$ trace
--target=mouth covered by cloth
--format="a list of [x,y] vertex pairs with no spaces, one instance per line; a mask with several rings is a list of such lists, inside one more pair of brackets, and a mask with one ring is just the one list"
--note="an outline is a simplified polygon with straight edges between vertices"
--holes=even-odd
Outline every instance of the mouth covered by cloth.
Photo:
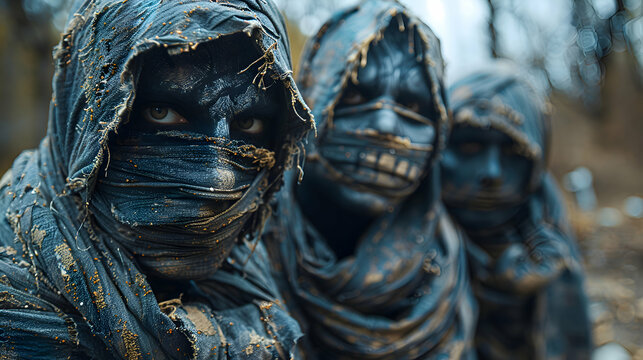
[[[147,271],[159,276],[180,279],[204,278],[214,272],[227,257],[244,230],[257,228],[253,225],[244,227],[253,212],[258,210],[262,195],[268,188],[267,172],[275,163],[274,152],[238,141],[173,131],[143,134],[139,138],[120,141],[110,146],[111,158],[104,178],[99,179],[100,191],[95,194],[92,208],[99,226],[114,237],[130,251]],[[144,139],[154,137],[153,146]],[[162,145],[158,145],[158,138],[163,138]],[[247,234],[254,238],[255,234]]]
[[[285,25],[277,7],[269,0],[200,1],[138,1],[78,0],[54,56],[56,67],[47,135],[36,150],[22,153],[0,183],[0,352],[11,358],[71,359],[239,359],[292,358],[301,331],[296,321],[287,312],[273,278],[263,244],[248,245],[245,233],[250,238],[260,232],[274,192],[279,189],[285,169],[294,166],[302,138],[315,125],[293,79]],[[257,87],[267,76],[284,87],[283,112],[272,154],[240,143],[209,144],[205,139],[179,139],[167,133],[173,145],[199,144],[198,151],[162,154],[174,168],[157,169],[141,156],[159,156],[162,149],[119,149],[120,155],[111,151],[116,132],[129,117],[134,105],[141,66],[140,56],[154,49],[163,49],[171,55],[192,51],[202,44],[235,34],[246,34],[250,48],[257,52]],[[139,235],[158,242],[148,244],[165,248],[151,255],[151,264],[159,260],[172,266],[167,272],[177,276],[183,271],[195,275],[203,270],[191,262],[203,258],[205,249],[221,252],[210,256],[223,261],[217,271],[203,279],[175,281],[164,279],[159,282],[175,292],[160,292],[142,261],[150,250],[124,238],[138,221],[147,220],[152,208],[145,208],[152,199],[146,184],[166,187],[158,190],[157,202],[169,200],[202,202],[205,208],[186,206],[173,221],[162,213],[151,227],[169,227],[176,232],[157,239],[143,227],[136,227]],[[109,188],[136,196],[137,201],[117,204],[113,209],[94,192],[99,178],[111,182]],[[223,169],[246,167],[243,177],[229,178],[222,172],[206,182],[208,165],[198,163],[198,158],[215,155]],[[221,199],[223,193],[235,205],[213,220],[201,215],[220,208],[211,198]],[[226,228],[244,238],[230,249],[233,237],[218,245],[214,238],[200,236],[209,229],[222,239]],[[119,215],[123,225],[116,228],[104,226]],[[175,177],[187,165],[194,177]],[[165,256],[179,248],[176,260]],[[134,179],[135,187],[122,186]],[[199,254],[185,253],[190,246]],[[130,173],[135,164],[141,171]]]

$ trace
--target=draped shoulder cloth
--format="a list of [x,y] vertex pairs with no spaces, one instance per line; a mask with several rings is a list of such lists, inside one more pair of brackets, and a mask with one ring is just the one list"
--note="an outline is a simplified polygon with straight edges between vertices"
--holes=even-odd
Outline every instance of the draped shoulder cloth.
[[[353,255],[338,260],[328,242],[303,214],[301,206],[316,206],[312,204],[300,204],[294,196],[295,177],[287,177],[286,185],[279,195],[279,207],[265,236],[266,243],[283,286],[287,302],[304,328],[303,350],[308,359],[448,359],[471,358],[470,346],[475,324],[475,309],[470,294],[462,236],[445,213],[439,199],[431,196],[440,193],[430,171],[436,161],[428,161],[422,184],[395,209],[376,221],[362,236]],[[306,100],[313,110],[321,139],[326,132],[343,89],[359,67],[365,64],[369,46],[380,38],[389,25],[405,27],[414,35],[409,37],[410,47],[422,48],[422,53],[416,55],[426,72],[438,115],[435,121],[437,144],[433,159],[439,156],[448,132],[448,119],[442,85],[443,67],[439,41],[428,27],[396,1],[376,0],[365,2],[334,15],[309,42],[304,53],[300,85]],[[313,139],[307,150],[310,155],[316,150]]]
[[[496,129],[513,139],[518,151],[532,163],[528,186],[520,196],[526,202],[515,219],[498,227],[467,232],[471,240],[468,249],[475,294],[480,306],[480,317],[476,339],[478,350],[484,359],[513,359],[517,357],[532,359],[587,359],[591,357],[592,345],[591,324],[588,313],[588,300],[584,290],[584,276],[580,254],[566,217],[562,196],[552,176],[547,169],[550,129],[549,106],[544,97],[533,87],[519,68],[504,62],[474,71],[454,83],[449,90],[449,97],[454,113],[454,125]],[[451,198],[447,193],[444,198],[448,207]]]
[[[251,358],[256,359],[290,358],[295,344],[301,333],[298,325],[288,314],[280,301],[274,281],[269,276],[268,257],[262,244],[253,249],[244,242],[256,237],[269,213],[268,202],[281,183],[284,170],[291,166],[303,135],[315,125],[298,91],[292,75],[288,42],[282,16],[269,0],[202,1],[198,0],[168,1],[87,0],[76,2],[65,32],[54,53],[55,72],[47,135],[36,150],[23,152],[0,182],[0,358],[159,359]],[[226,239],[230,248],[212,246],[211,255],[222,259],[221,269],[208,278],[197,281],[183,281],[183,297],[160,301],[133,255],[116,239],[96,226],[91,211],[92,195],[99,173],[110,161],[108,141],[128,118],[134,102],[138,77],[141,69],[140,55],[154,48],[165,48],[170,55],[191,51],[200,45],[224,36],[246,33],[258,52],[259,77],[269,77],[283,86],[286,96],[283,108],[288,114],[280,128],[281,137],[264,181],[253,183],[252,198],[229,217],[251,214],[242,238]]]

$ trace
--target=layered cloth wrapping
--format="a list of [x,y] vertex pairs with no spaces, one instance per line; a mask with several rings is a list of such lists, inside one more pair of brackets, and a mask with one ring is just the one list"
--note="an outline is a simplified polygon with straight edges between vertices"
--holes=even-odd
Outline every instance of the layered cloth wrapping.
[[[269,212],[268,202],[281,183],[284,170],[291,165],[301,139],[315,124],[292,79],[289,46],[282,17],[272,3],[261,0],[199,1],[128,1],[78,1],[61,41],[54,54],[56,69],[47,135],[36,150],[21,153],[0,184],[0,358],[159,359],[290,358],[295,344],[301,334],[298,324],[290,317],[280,301],[264,247],[260,244],[254,248],[246,243],[257,237]],[[166,236],[146,247],[128,239],[122,227],[106,230],[96,225],[96,216],[119,217],[93,197],[98,175],[110,167],[109,141],[131,113],[141,66],[140,55],[154,48],[165,48],[171,55],[191,51],[203,44],[233,34],[246,34],[257,53],[257,86],[271,82],[283,87],[286,97],[277,145],[270,154],[248,145],[218,142],[215,150],[232,152],[256,167],[254,180],[243,190],[243,196],[229,210],[210,219],[201,230],[184,218],[173,226],[190,225],[194,243],[179,243],[186,238]],[[171,270],[179,279],[182,269],[187,273],[207,260],[213,274],[201,279],[181,281],[181,298],[163,298],[153,290],[140,259],[147,254],[153,258],[146,265],[156,266],[170,260]],[[217,193],[196,187],[188,175],[176,188],[205,196]],[[141,169],[158,179],[182,168],[180,160],[175,169]],[[192,162],[207,154],[184,155]],[[113,171],[125,168],[116,157]],[[206,139],[177,139],[181,141],[210,141]],[[161,282],[172,289],[172,279]],[[220,236],[198,237],[207,232]]]
[[[335,15],[308,44],[304,54],[300,85],[307,101],[311,103],[320,133],[307,147],[308,161],[318,161],[329,154],[320,153],[318,145],[332,129],[332,116],[343,89],[361,66],[365,65],[369,46],[379,40],[389,25],[409,29],[409,48],[422,49],[416,56],[425,69],[439,118],[431,120],[437,130],[434,152],[424,152],[431,159],[422,171],[422,180],[399,206],[376,221],[365,231],[353,254],[340,260],[336,256],[329,243],[303,214],[302,207],[316,204],[299,204],[295,198],[296,174],[287,178],[285,187],[279,194],[279,206],[264,237],[278,274],[282,280],[287,304],[304,329],[303,352],[308,359],[450,359],[469,358],[475,320],[475,309],[469,287],[462,237],[445,212],[439,199],[439,189],[431,171],[448,131],[448,119],[442,91],[443,64],[439,42],[430,29],[396,1],[368,1]],[[391,147],[392,139],[356,133],[346,137],[335,135],[333,139],[347,139],[343,144],[348,148],[364,137],[362,146],[374,147],[383,142]],[[336,174],[336,180],[360,190],[360,182],[354,177],[342,178],[345,174]],[[397,146],[413,159],[411,147],[397,140]]]
[[[518,69],[508,64],[499,64],[473,73],[456,82],[449,90],[449,99],[454,112],[454,126],[468,126],[501,131],[515,141],[517,151],[532,162],[529,182],[523,193],[516,195],[524,204],[515,217],[507,223],[494,228],[475,230],[464,229],[469,236],[468,251],[475,294],[480,306],[480,316],[476,339],[479,356],[484,359],[587,359],[591,357],[592,341],[587,299],[583,287],[583,272],[580,255],[573,235],[567,222],[561,196],[552,176],[547,170],[550,130],[549,105],[540,93],[534,89]],[[466,199],[460,199],[456,191],[444,191],[444,199],[447,206],[466,207]],[[508,256],[516,246],[526,249],[524,256]]]

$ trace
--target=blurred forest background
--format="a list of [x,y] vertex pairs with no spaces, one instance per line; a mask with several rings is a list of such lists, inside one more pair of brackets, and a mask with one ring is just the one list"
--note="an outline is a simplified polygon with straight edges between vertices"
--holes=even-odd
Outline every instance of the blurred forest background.
[[[549,93],[553,108],[553,134],[550,164],[552,170],[566,191],[572,221],[585,257],[597,346],[618,342],[623,348],[607,346],[615,354],[626,349],[628,358],[643,359],[643,146],[643,0],[404,0],[405,4],[429,24],[441,39],[450,78],[456,78],[464,69],[495,58],[512,59],[528,69],[539,86]],[[46,132],[53,71],[52,47],[58,42],[70,9],[71,0],[0,0],[0,167],[0,174],[5,171],[21,150],[35,147]],[[295,69],[306,38],[312,35],[334,11],[357,0],[275,0],[288,19]]]

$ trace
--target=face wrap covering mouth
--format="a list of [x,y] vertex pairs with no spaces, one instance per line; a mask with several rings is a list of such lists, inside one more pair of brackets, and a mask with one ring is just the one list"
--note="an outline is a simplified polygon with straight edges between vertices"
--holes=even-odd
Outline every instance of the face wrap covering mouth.
[[[414,144],[407,138],[387,133],[381,133],[373,129],[360,129],[352,131],[341,131],[329,126],[318,146],[318,156],[311,156],[310,161],[319,161],[328,171],[328,175],[332,181],[337,181],[360,190],[384,195],[390,197],[402,197],[414,192],[421,180],[434,149],[432,144]],[[434,127],[434,122],[391,101],[379,100],[377,101],[336,110],[335,116],[347,116],[362,112],[371,112],[386,108],[394,111],[401,116]]]
[[[267,172],[275,163],[274,152],[238,141],[180,132],[157,132],[119,141],[110,146],[111,158],[104,178],[100,179],[93,203],[95,218],[100,225],[136,256],[142,265],[158,275],[173,278],[201,278],[215,271],[233,248],[251,214],[255,212],[268,185]],[[157,140],[163,138],[162,144]]]

